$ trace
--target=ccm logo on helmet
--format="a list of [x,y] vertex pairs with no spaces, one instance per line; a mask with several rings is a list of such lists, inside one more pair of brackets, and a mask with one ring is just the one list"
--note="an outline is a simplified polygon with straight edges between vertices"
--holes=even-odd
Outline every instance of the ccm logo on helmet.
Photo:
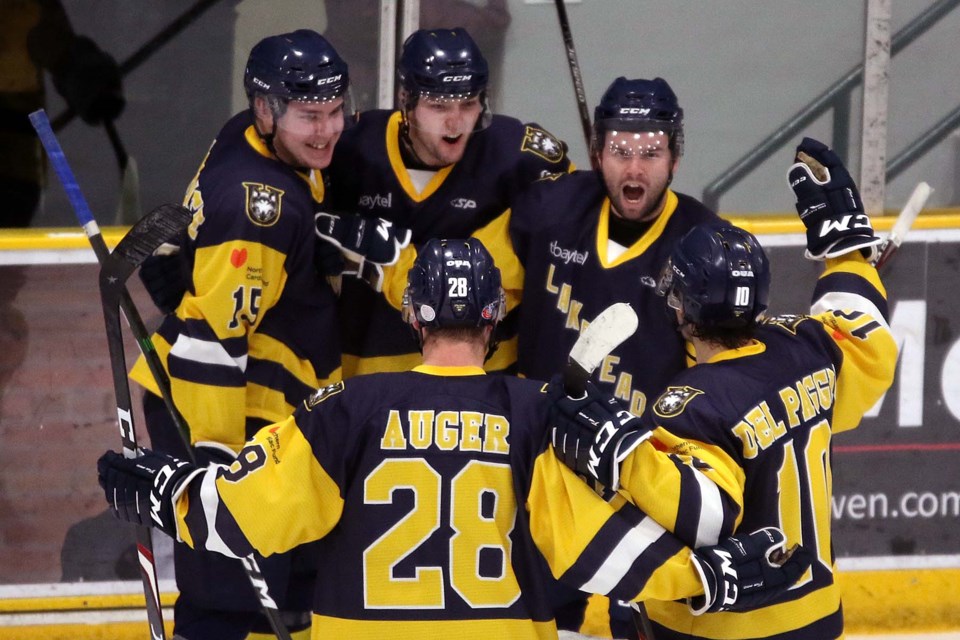
[[342,74],[338,74],[338,75],[327,78],[320,79],[317,81],[317,85],[322,85],[340,81]]
[[650,108],[628,107],[624,107],[620,109],[619,113],[623,115],[647,115],[651,112]]
[[457,82],[468,81],[472,78],[472,74],[468,75],[457,75],[447,76],[443,78],[442,82],[446,83],[447,82]]

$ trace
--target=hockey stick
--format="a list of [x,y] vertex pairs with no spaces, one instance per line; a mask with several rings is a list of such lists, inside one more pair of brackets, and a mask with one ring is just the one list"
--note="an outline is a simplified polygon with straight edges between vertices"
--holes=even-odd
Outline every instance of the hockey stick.
[[[138,258],[120,269],[120,275],[125,274],[122,287],[116,292],[117,306],[121,308],[148,366],[160,390],[163,401],[186,446],[187,453],[193,458],[188,426],[173,401],[169,378],[155,349],[149,334],[125,286],[126,280],[148,255],[130,248],[134,240],[126,241],[126,235],[117,248],[125,246],[124,252],[115,256],[118,261],[125,255]],[[105,265],[112,255],[106,246],[101,233],[54,133],[46,113],[42,109],[32,113],[29,117],[66,192],[70,203],[87,236],[101,265]],[[290,640],[290,633],[283,624],[276,604],[269,594],[267,584],[254,557],[250,556],[241,560],[247,574],[275,634],[281,640]],[[192,213],[178,205],[162,205],[143,218],[151,222],[138,222],[129,232],[128,237],[143,224],[157,225],[156,217],[163,215],[179,221],[183,229],[191,221]],[[113,377],[123,376],[123,384],[127,391],[125,360],[121,370],[114,369]],[[139,229],[134,237],[144,237],[144,231]],[[161,241],[151,251],[160,246]]]
[[596,159],[591,150],[592,128],[586,96],[580,69],[567,15],[564,0],[555,0],[555,3],[571,76],[588,155],[590,157],[591,165],[594,169],[598,168]]
[[[45,112],[42,108],[30,114],[29,118],[67,195],[69,202],[89,241],[100,264],[104,263],[110,254],[97,223],[84,197]],[[125,316],[144,355],[151,373],[157,381],[162,393],[165,404],[174,419],[189,451],[189,433],[182,419],[178,421],[176,417],[178,413],[169,392],[169,378],[157,355],[141,317],[128,292],[124,289],[119,300]],[[182,208],[177,205],[161,205],[160,209],[169,209],[175,214]]]
[[565,392],[572,397],[579,397],[584,393],[587,381],[592,373],[609,353],[635,333],[639,323],[637,314],[628,303],[614,303],[602,311],[580,334],[572,348],[562,374]]
[[926,182],[920,182],[915,188],[897,218],[888,237],[881,247],[878,257],[874,266],[879,269],[896,253],[909,230],[912,226],[933,190]]
[[[639,324],[637,314],[628,303],[615,303],[605,309],[583,330],[571,350],[565,367],[562,374],[565,393],[572,397],[581,397],[585,392],[586,384],[593,372],[612,351],[634,334]],[[652,627],[644,605],[638,602],[630,604],[634,615],[634,622],[643,640],[655,640]]]
[[[190,216],[177,218],[167,215],[166,210],[154,210],[138,222],[118,245],[114,253],[107,255],[102,265],[99,283],[111,365],[123,454],[127,458],[136,458],[139,454],[126,369],[120,314],[121,298],[129,295],[126,289],[126,281],[140,262],[161,244],[189,224]],[[147,614],[152,639],[165,639],[152,541],[152,531],[149,526],[139,525],[136,529],[136,541],[146,599]],[[136,262],[124,258],[128,256],[141,256]]]
[[[134,271],[165,242],[184,230],[191,223],[192,215],[185,207],[166,205],[152,211],[141,219],[122,239],[101,265],[100,286],[115,387],[118,399],[118,413],[121,417],[121,431],[123,436],[123,416],[127,417],[129,429],[128,435],[136,452],[136,444],[130,404],[130,395],[119,316],[123,296],[127,295],[126,282]],[[288,631],[281,621],[277,605],[270,595],[267,584],[254,557],[249,555],[241,561],[275,635],[282,640],[291,640]],[[169,380],[151,343],[150,348],[142,350],[147,360],[154,358],[164,375],[156,380],[166,399],[171,397]],[[129,323],[139,344],[150,342],[150,337],[141,321]],[[172,402],[168,408],[182,435],[187,432],[186,422]],[[187,437],[187,448],[191,461],[195,460]],[[127,454],[127,444],[125,440],[123,453]]]

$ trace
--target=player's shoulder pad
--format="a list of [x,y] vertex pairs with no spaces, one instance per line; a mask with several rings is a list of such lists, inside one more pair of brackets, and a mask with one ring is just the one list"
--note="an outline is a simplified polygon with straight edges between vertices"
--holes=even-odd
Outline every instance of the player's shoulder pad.
[[798,326],[803,322],[810,319],[810,316],[793,314],[783,314],[778,316],[765,317],[760,320],[760,323],[767,326],[778,327],[796,336]]
[[342,381],[318,389],[309,396],[304,402],[305,410],[310,411],[321,403],[342,392],[345,387],[345,383]]
[[532,154],[552,164],[559,164],[565,160],[567,149],[566,144],[561,140],[535,123],[525,123],[520,148],[521,153]]
[[688,385],[681,386],[668,386],[666,390],[661,394],[653,406],[653,412],[658,416],[662,418],[674,418],[682,414],[692,400],[705,392]]

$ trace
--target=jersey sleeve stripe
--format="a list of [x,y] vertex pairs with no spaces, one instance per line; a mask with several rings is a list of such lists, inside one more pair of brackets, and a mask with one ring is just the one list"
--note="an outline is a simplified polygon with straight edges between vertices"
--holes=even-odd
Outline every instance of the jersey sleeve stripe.
[[627,574],[637,558],[641,557],[648,548],[665,534],[665,530],[649,517],[645,517],[636,525],[626,532],[609,554],[593,576],[584,583],[580,590],[593,593],[607,594],[619,584]]
[[854,310],[869,314],[876,320],[886,322],[889,318],[889,308],[884,295],[865,280],[855,275],[838,273],[823,277],[819,280],[815,289],[811,310],[814,315],[833,309]]
[[247,354],[233,358],[220,342],[202,340],[181,334],[171,348],[170,356],[201,364],[217,365],[237,368],[242,372],[246,370],[247,362]]
[[[684,479],[684,484],[691,482],[695,483],[700,500],[699,516],[696,520],[695,544],[691,545],[695,548],[707,545],[712,545],[718,542],[723,529],[724,519],[723,501],[719,487],[701,473],[695,469],[686,466],[681,471],[681,475]],[[687,513],[682,522],[690,515]],[[677,534],[679,538],[684,539],[682,535]]]
[[889,330],[887,308],[884,303],[882,311],[871,300],[857,294],[835,291],[821,296],[812,307],[811,311],[813,315],[819,315],[833,310],[856,311],[866,314]]

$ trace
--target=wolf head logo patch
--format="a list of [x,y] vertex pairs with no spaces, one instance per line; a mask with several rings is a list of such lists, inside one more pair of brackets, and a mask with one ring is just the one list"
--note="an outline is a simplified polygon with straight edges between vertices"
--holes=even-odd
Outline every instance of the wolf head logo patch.
[[244,182],[243,185],[246,191],[246,212],[249,219],[255,224],[262,226],[271,226],[276,223],[279,218],[281,211],[282,198],[284,191],[265,184],[249,182]]
[[525,135],[521,147],[521,151],[531,152],[541,157],[550,162],[558,162],[563,158],[564,152],[563,144],[556,138],[544,130],[535,127],[527,126],[525,130]]
[[326,399],[343,391],[343,381],[315,390],[306,400],[305,403],[307,410],[311,410]]
[[682,413],[688,403],[695,397],[703,393],[702,391],[688,386],[677,387],[671,385],[659,398],[654,406],[654,412],[661,417],[668,418],[674,417]]

